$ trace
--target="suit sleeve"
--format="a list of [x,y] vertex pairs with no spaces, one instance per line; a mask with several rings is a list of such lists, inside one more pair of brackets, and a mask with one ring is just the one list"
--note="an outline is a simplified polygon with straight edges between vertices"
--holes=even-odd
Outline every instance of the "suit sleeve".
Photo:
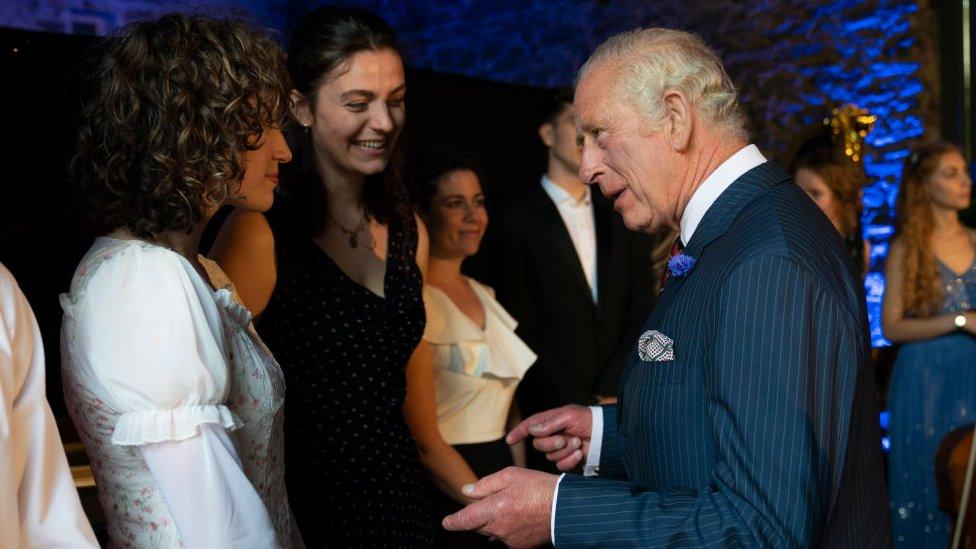
[[641,330],[649,315],[654,303],[653,288],[654,284],[652,254],[653,248],[653,238],[641,233],[629,233],[630,244],[626,310],[625,321],[621,336],[606,368],[602,373],[597,385],[597,394],[607,396],[617,396],[619,388],[619,381],[631,350],[638,338]]
[[516,333],[538,356],[536,363],[527,371],[520,385],[520,392],[532,396],[532,408],[523,408],[523,412],[530,413],[568,404],[595,405],[597,401],[594,395],[573,385],[561,372],[553,357],[554,353],[544,344],[540,335],[540,323],[547,321],[536,308],[529,285],[529,270],[531,266],[522,237],[505,220],[499,220],[487,236],[491,261],[492,283],[499,301],[518,322]]
[[[828,292],[790,260],[782,257],[760,257],[747,260],[730,275],[713,304],[713,344],[703,368],[708,418],[716,456],[708,485],[701,488],[647,490],[631,482],[567,475],[560,484],[555,513],[555,545],[560,547],[607,546],[777,546],[806,547],[815,545],[838,487],[850,422],[850,412],[861,348],[855,318],[836,295]],[[634,456],[627,460],[630,464],[653,460],[655,456]]]
[[599,459],[599,477],[606,479],[626,479],[626,475],[617,427],[617,405],[602,406],[603,414],[603,422],[602,441]]

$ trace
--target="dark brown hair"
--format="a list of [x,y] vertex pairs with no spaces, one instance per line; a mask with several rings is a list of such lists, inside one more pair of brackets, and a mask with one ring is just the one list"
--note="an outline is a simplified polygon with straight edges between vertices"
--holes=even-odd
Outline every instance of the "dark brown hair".
[[166,230],[188,230],[204,219],[207,210],[216,207],[237,191],[244,171],[241,155],[259,144],[265,127],[279,127],[288,111],[288,81],[282,50],[271,38],[242,22],[171,13],[151,22],[139,22],[126,27],[118,36],[107,39],[90,75],[92,86],[83,108],[76,152],[69,169],[78,193],[78,206],[93,230],[101,233],[122,227],[147,240]]
[[410,152],[402,171],[403,179],[415,210],[425,216],[430,214],[432,201],[439,191],[439,187],[445,177],[454,172],[467,170],[473,172],[481,180],[477,162],[473,154],[467,149],[452,144],[440,143],[426,145]]
[[[288,49],[288,68],[295,89],[304,95],[309,104],[314,108],[317,90],[328,75],[341,67],[355,54],[362,51],[391,50],[402,58],[402,51],[394,31],[382,18],[367,10],[351,7],[331,6],[317,9],[302,17],[300,25],[294,31]],[[316,163],[311,133],[295,124],[287,134],[288,142],[295,154],[296,161],[282,167],[282,199],[275,202],[269,217],[276,226],[311,238],[326,229],[327,197]],[[392,218],[402,222],[410,215],[409,199],[398,175],[401,155],[398,144],[384,173],[366,176],[364,191],[365,212],[384,224]]]
[[840,231],[844,238],[849,238],[855,235],[860,245],[860,235],[856,235],[858,227],[858,221],[861,211],[860,192],[864,182],[864,176],[863,169],[849,158],[829,148],[824,147],[812,151],[797,160],[794,174],[801,169],[807,169],[821,177],[836,199],[836,203],[841,224]]
[[957,145],[941,140],[934,140],[922,144],[912,149],[904,167],[896,204],[895,237],[904,249],[904,272],[903,307],[908,316],[923,317],[934,315],[942,306],[943,296],[937,265],[929,242],[933,228],[932,211],[924,188],[926,180],[936,171],[943,156],[951,152],[962,153]]

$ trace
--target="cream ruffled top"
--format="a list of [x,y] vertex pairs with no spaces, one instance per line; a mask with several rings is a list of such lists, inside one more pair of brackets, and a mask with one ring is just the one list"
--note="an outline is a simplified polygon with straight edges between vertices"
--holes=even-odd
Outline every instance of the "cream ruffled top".
[[514,333],[517,323],[494,298],[492,290],[476,281],[467,279],[485,309],[485,328],[478,327],[443,291],[431,286],[425,286],[423,295],[427,313],[427,322],[423,338],[433,346],[437,396],[438,426],[445,441],[453,445],[496,441],[505,435],[506,422],[516,387],[526,371],[536,361],[536,354]]

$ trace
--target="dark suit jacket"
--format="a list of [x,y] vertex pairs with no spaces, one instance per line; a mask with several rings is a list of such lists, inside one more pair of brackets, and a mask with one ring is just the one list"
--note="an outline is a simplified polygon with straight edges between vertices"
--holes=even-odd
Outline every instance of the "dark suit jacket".
[[539,184],[534,184],[524,193],[493,209],[487,237],[487,277],[499,301],[518,322],[517,333],[538,355],[538,360],[528,371],[519,386],[518,401],[523,416],[571,403],[588,405],[596,403],[595,395],[617,395],[618,383],[632,340],[637,334],[652,306],[651,238],[627,230],[620,217],[596,188],[592,194],[597,246],[597,270],[598,304],[594,304],[590,289],[569,234],[555,205]]
[[566,475],[559,485],[556,509],[556,546],[671,546],[882,547],[891,545],[874,380],[870,366],[868,333],[861,291],[841,239],[822,213],[781,169],[768,163],[751,170],[731,185],[710,208],[684,251],[696,260],[687,276],[670,279],[644,328],[673,338],[673,361],[642,362],[634,349],[624,373],[619,407],[607,407],[599,478]]

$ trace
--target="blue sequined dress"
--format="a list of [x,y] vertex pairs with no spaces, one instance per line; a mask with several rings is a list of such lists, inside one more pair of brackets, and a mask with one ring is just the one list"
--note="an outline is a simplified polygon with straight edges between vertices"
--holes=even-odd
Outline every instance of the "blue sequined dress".
[[[972,423],[976,417],[976,338],[960,330],[947,335],[902,345],[898,353],[889,389],[890,431],[891,448],[889,454],[889,485],[894,543],[896,547],[945,549],[950,541],[951,529],[950,517],[939,508],[935,481],[934,458],[942,438],[956,427]],[[976,308],[976,260],[963,274],[957,274],[940,262],[939,269],[945,297],[941,313],[950,313]]]

